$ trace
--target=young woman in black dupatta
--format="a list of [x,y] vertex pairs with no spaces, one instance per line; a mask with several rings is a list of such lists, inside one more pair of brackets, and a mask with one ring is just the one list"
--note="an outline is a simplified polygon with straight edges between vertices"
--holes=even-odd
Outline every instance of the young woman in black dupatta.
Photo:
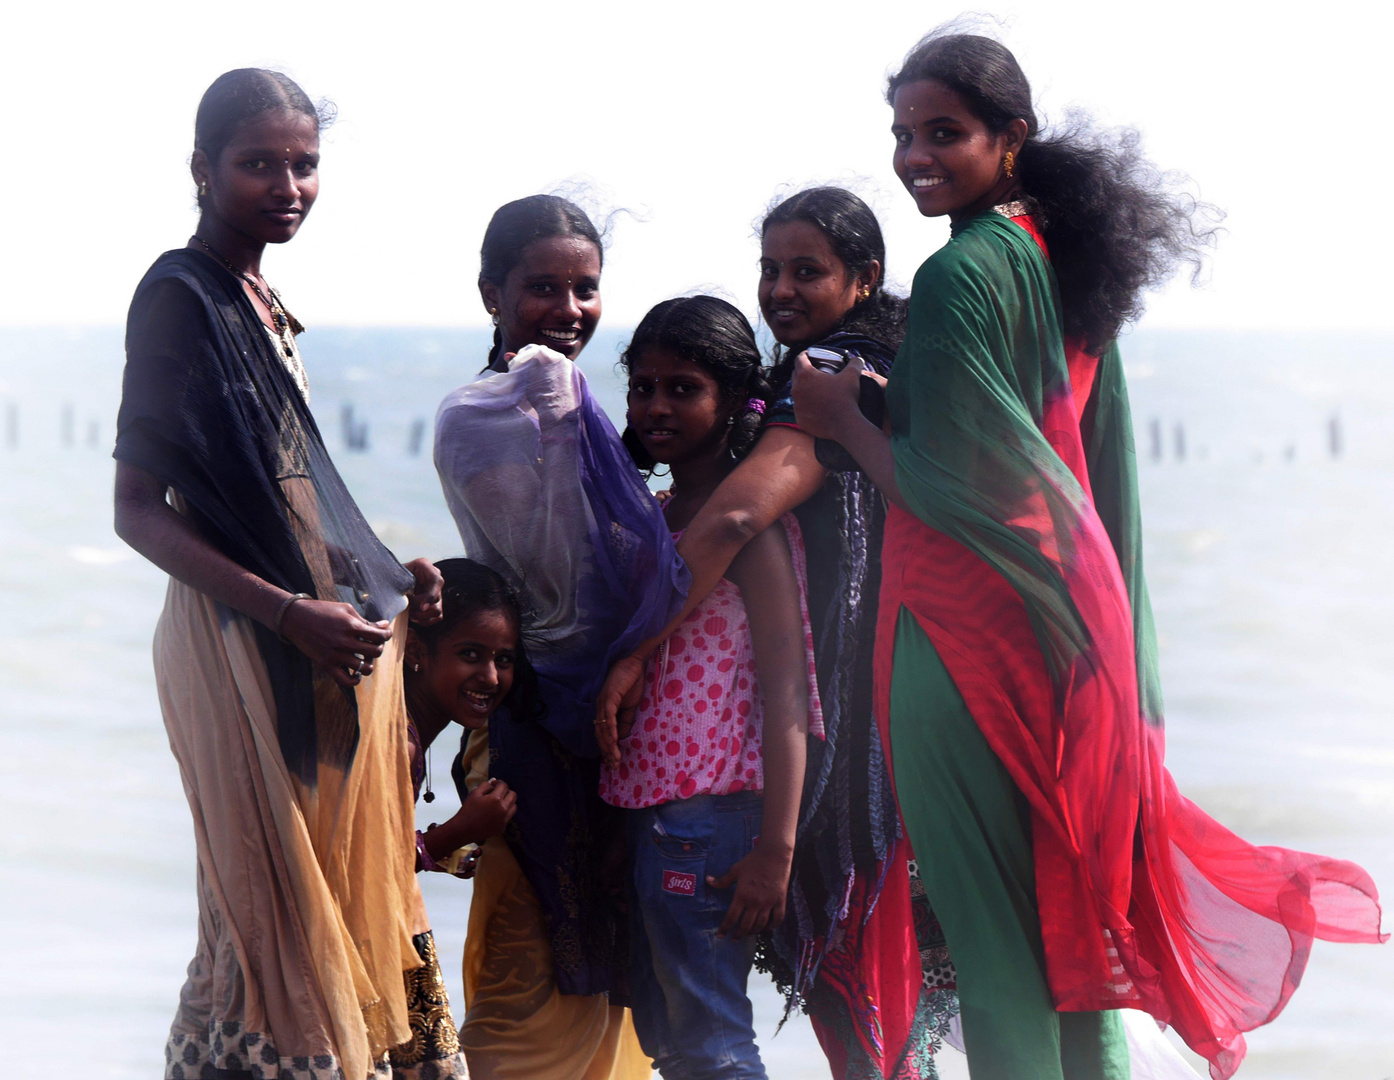
[[[161,255],[135,291],[127,328],[127,360],[117,434],[116,529],[120,536],[172,577],[153,648],[162,711],[195,821],[200,912],[198,944],[166,1050],[166,1078],[363,1078],[393,1075],[387,1052],[414,1037],[403,978],[431,955],[428,928],[414,878],[414,827],[400,656],[408,618],[429,622],[440,617],[440,575],[423,559],[404,568],[371,532],[326,453],[308,406],[308,389],[294,338],[301,328],[259,271],[264,245],[291,240],[317,196],[320,115],[296,83],[278,73],[242,68],[216,79],[199,106],[192,166],[202,216],[188,247]],[[398,1076],[463,1076],[463,1061],[448,1037],[403,1066]]]
[[[859,197],[839,187],[808,188],[773,207],[762,223],[760,310],[779,344],[772,382],[780,388],[759,443],[723,483],[684,533],[678,547],[694,578],[683,615],[706,596],[747,541],[791,509],[802,525],[808,562],[809,604],[827,740],[811,739],[787,915],[763,940],[760,964],[809,1012],[835,1076],[917,1077],[933,1075],[932,1055],[956,1007],[946,948],[911,866],[872,710],[872,650],[884,505],[870,480],[834,445],[815,440],[796,426],[789,387],[794,357],[810,347],[862,358],[868,369],[887,375],[904,332],[905,301],[883,289],[885,248],[877,217]],[[602,733],[612,724],[623,696],[639,686],[645,660],[661,637],[615,665],[600,698]]]

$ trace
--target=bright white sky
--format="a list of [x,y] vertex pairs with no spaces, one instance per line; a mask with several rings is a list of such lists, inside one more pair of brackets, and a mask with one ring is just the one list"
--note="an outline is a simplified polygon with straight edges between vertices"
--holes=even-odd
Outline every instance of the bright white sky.
[[[916,0],[650,3],[309,3],[145,2],[8,4],[0,60],[6,155],[0,178],[6,217],[0,275],[0,324],[119,323],[139,276],[158,252],[182,244],[196,223],[188,164],[195,107],[205,85],[226,68],[276,66],[339,106],[341,120],[325,137],[320,201],[296,241],[268,255],[264,268],[306,324],[480,325],[485,319],[475,287],[482,230],[497,204],[573,180],[589,181],[598,205],[635,211],[615,226],[603,284],[606,325],[632,325],[653,302],[684,291],[716,287],[753,313],[758,249],[751,227],[775,194],[816,182],[844,182],[860,191],[883,217],[892,280],[904,285],[947,233],[942,222],[922,220],[893,176],[884,76],[923,33],[961,9]],[[1383,237],[1389,222],[1391,5],[1337,2],[1297,5],[1157,0],[1144,4],[1074,0],[1007,0],[995,10],[1048,118],[1077,103],[1110,122],[1140,126],[1155,162],[1190,173],[1203,196],[1229,212],[1208,286],[1175,285],[1151,304],[1147,326],[1384,329],[1394,277]]]

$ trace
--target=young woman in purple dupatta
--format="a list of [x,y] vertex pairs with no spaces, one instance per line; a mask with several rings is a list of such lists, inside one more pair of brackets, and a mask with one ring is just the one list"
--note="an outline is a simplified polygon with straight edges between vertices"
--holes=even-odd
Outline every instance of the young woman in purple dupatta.
[[[487,764],[474,770],[505,781],[518,794],[517,813],[504,838],[486,847],[477,875],[465,974],[468,1013],[461,1038],[472,1069],[489,1076],[646,1078],[651,1075],[621,1001],[628,949],[605,864],[619,816],[598,799],[599,753],[593,728],[595,694],[611,662],[662,626],[681,604],[688,581],[657,505],[575,364],[600,319],[601,236],[579,207],[554,196],[533,196],[500,207],[487,229],[481,255],[480,293],[497,327],[485,375],[447,396],[436,418],[435,463],[467,554],[506,578],[526,604],[531,652],[546,710],[540,718],[513,718],[501,710],[489,724]],[[470,745],[457,772],[483,755]]]

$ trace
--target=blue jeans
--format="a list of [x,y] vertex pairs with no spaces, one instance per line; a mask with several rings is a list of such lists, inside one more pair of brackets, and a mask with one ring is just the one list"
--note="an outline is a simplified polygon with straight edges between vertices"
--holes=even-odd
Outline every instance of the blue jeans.
[[765,1080],[766,1075],[754,1038],[751,1004],[745,992],[755,950],[754,936],[738,940],[716,936],[736,890],[708,888],[706,876],[719,877],[751,851],[761,827],[762,797],[754,792],[721,796],[700,796],[627,812],[627,827],[631,869],[631,985],[634,1023],[641,1045],[666,1080]]

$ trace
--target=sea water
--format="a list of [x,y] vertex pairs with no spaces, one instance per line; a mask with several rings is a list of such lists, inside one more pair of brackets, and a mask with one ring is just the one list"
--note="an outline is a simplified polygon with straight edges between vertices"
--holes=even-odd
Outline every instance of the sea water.
[[[1168,763],[1183,792],[1248,839],[1358,860],[1394,895],[1394,340],[1141,331],[1125,341],[1140,464],[1148,578],[1157,619],[1168,722]],[[160,1076],[164,1039],[195,938],[194,851],[190,816],[158,713],[150,656],[151,633],[163,601],[165,575],[125,548],[111,532],[111,448],[122,361],[119,330],[0,330],[0,1026],[9,1076],[70,1075],[116,1080]],[[461,549],[430,462],[430,423],[441,396],[479,371],[489,339],[478,331],[316,329],[302,339],[316,415],[335,458],[370,522],[400,557],[457,555]],[[1253,1035],[1242,1077],[1371,1080],[1394,1076],[1394,948],[1316,944],[1303,985],[1278,1021]],[[772,1077],[826,1077],[827,1068],[806,1021],[796,1018],[775,1035],[782,1003],[757,976],[757,1030]],[[437,875],[421,877],[456,1011],[469,884]],[[615,363],[620,336],[598,334],[582,366],[613,418],[624,412]],[[453,812],[447,735],[431,763],[438,800],[420,808],[423,825]],[[966,1076],[961,1054],[945,1051],[944,1075]]]

